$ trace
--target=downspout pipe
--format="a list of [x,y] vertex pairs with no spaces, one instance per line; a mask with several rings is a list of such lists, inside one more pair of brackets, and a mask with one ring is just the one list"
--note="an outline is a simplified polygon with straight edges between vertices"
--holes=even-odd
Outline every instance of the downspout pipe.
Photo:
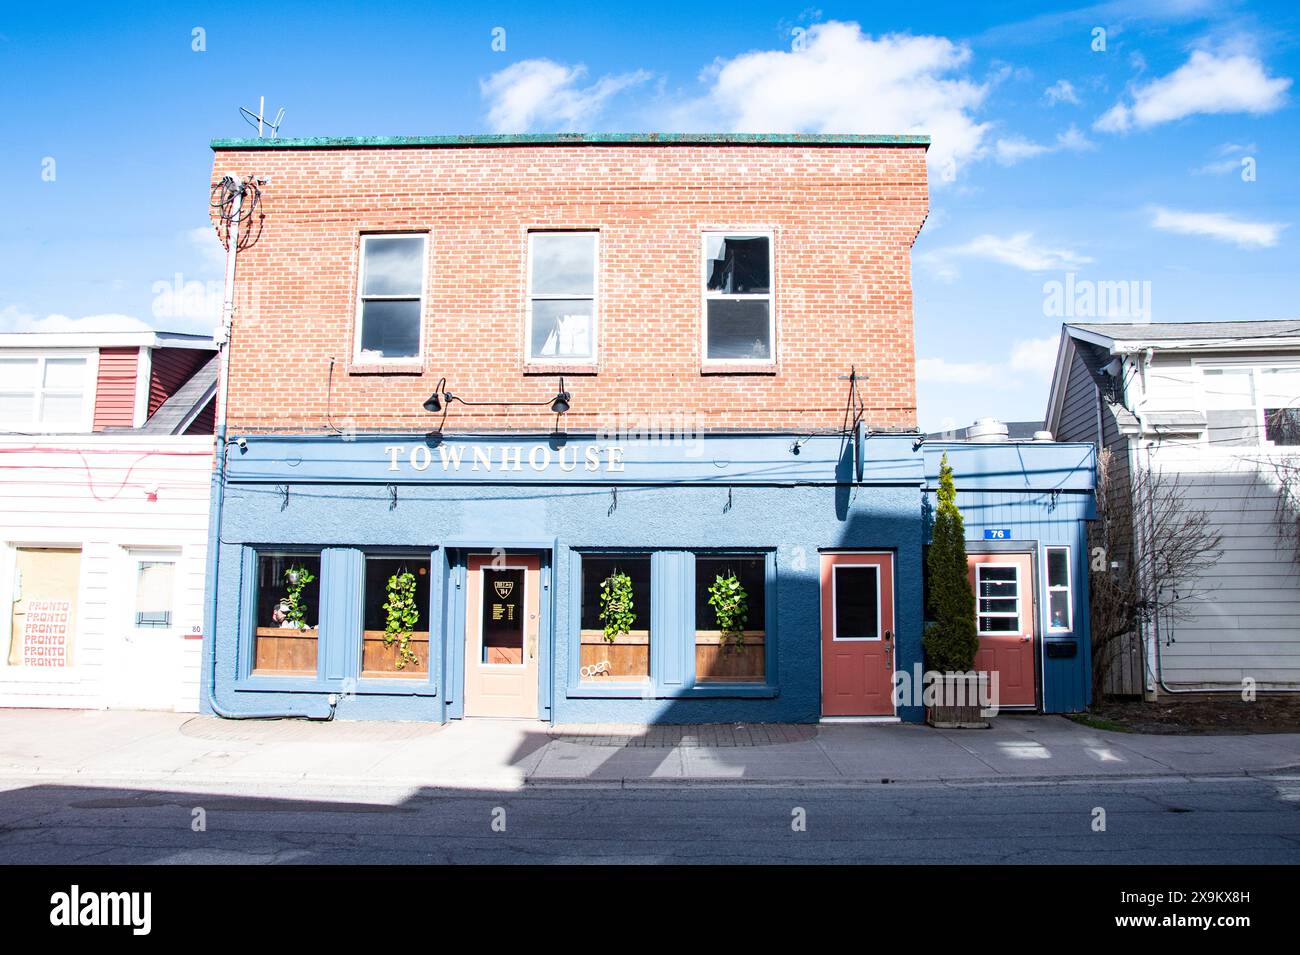
[[229,230],[222,318],[218,343],[219,377],[215,434],[215,465],[213,469],[207,555],[207,585],[209,589],[205,610],[206,617],[205,632],[210,654],[210,665],[205,702],[212,712],[224,719],[277,719],[298,718],[328,720],[333,718],[336,704],[332,702],[325,707],[272,709],[252,711],[234,710],[223,704],[218,694],[217,661],[217,639],[221,530],[224,501],[226,461],[229,450],[226,413],[229,376],[229,348],[234,316],[234,290],[240,214],[245,188],[238,174],[229,174],[223,181],[234,186],[235,196]]

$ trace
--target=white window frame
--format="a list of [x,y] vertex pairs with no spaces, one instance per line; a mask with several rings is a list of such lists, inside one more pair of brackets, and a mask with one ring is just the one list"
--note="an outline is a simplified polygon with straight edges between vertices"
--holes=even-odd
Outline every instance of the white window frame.
[[[528,231],[525,270],[525,306],[524,349],[525,363],[531,365],[591,366],[598,365],[600,288],[600,255],[601,235],[598,229],[575,228],[571,229],[541,229]],[[534,242],[537,236],[580,234],[593,236],[593,284],[590,296],[566,293],[533,293]],[[592,311],[590,335],[591,353],[587,357],[534,355],[532,351],[533,335],[533,299],[552,300],[584,300],[588,298],[592,301]]]
[[[131,634],[169,636],[178,632],[180,610],[182,550],[126,547],[128,585],[124,594],[126,601],[126,627]],[[139,581],[139,572],[141,563],[170,563],[173,567],[171,602],[171,620],[167,627],[140,627],[135,620]]]
[[[1046,617],[1046,624],[1048,633],[1066,633],[1073,632],[1073,573],[1071,549],[1069,545],[1045,545],[1043,562]],[[1064,551],[1066,556],[1066,583],[1062,585],[1053,585],[1051,581],[1051,556],[1053,551]],[[1066,596],[1067,617],[1065,626],[1053,626],[1052,621],[1052,593],[1064,592]]]
[[[980,636],[1009,636],[1024,633],[1023,601],[1024,587],[1020,564],[1014,562],[1008,563],[976,562],[975,589],[977,633]],[[1015,571],[1015,580],[1017,587],[1015,612],[984,612],[979,609],[981,575],[983,570],[993,568],[1009,568]],[[1014,630],[1002,631],[986,631],[979,628],[980,618],[1015,618],[1017,625]],[[986,599],[1008,600],[1013,598],[1003,597],[991,597]]]
[[[358,246],[358,253],[354,327],[353,364],[361,366],[388,365],[409,365],[418,366],[423,364],[426,344],[425,335],[425,318],[428,295],[430,233],[426,231],[362,232]],[[420,301],[417,355],[408,357],[385,357],[373,358],[364,356],[361,349],[363,326],[364,303],[368,300],[386,300],[401,301],[410,300],[408,295],[365,295],[366,246],[370,240],[388,238],[420,238],[422,242]]]
[[[714,366],[743,365],[775,365],[777,352],[776,329],[776,296],[777,280],[775,266],[775,234],[772,228],[739,228],[708,229],[701,231],[700,244],[700,263],[697,278],[701,290],[700,321],[700,352],[702,364]],[[710,300],[764,300],[768,302],[768,316],[769,354],[767,358],[712,358],[708,356],[709,304]],[[762,294],[741,294],[717,292],[708,290],[708,238],[712,236],[749,236],[767,238],[769,245],[769,292]]]
[[[35,390],[34,417],[25,425],[0,420],[0,432],[44,434],[75,434],[92,432],[97,395],[98,349],[47,349],[36,351],[21,349],[0,349],[0,358],[37,360],[37,384]],[[53,430],[42,425],[40,419],[43,408],[45,362],[51,359],[85,359],[85,366],[82,391],[83,405],[79,425],[72,429]],[[6,388],[4,380],[0,380],[0,390],[16,394],[18,389]]]
[[[883,638],[881,595],[881,586],[882,570],[881,565],[874,562],[860,563],[836,562],[831,564],[832,572],[832,589],[831,598],[832,620],[832,642],[880,642]],[[876,637],[840,637],[838,630],[838,604],[837,599],[839,570],[844,569],[858,570],[868,568],[874,571],[876,588]]]
[[[1248,361],[1196,361],[1198,397],[1201,409],[1206,416],[1206,424],[1202,442],[1209,448],[1239,453],[1249,449],[1278,450],[1286,451],[1300,447],[1296,445],[1279,445],[1266,438],[1266,422],[1262,398],[1261,377],[1264,370],[1281,369],[1300,371],[1300,363],[1293,360],[1261,361],[1255,359]],[[1206,371],[1236,371],[1247,370],[1251,373],[1252,399],[1258,438],[1258,442],[1254,444],[1225,444],[1212,440],[1210,433]]]

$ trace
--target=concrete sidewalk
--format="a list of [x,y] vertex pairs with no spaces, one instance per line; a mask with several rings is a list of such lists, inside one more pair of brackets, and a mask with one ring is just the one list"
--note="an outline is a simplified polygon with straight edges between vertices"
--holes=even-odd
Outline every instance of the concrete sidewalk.
[[1056,716],[998,716],[991,730],[944,731],[916,725],[550,727],[536,722],[468,720],[441,726],[419,723],[375,722],[224,721],[216,718],[156,712],[37,710],[0,710],[0,780],[114,784],[145,781],[200,785],[240,782],[352,786],[515,789],[540,786],[849,785],[918,782],[974,783],[1265,774],[1300,769],[1300,734],[1213,736],[1148,736],[1097,731]]

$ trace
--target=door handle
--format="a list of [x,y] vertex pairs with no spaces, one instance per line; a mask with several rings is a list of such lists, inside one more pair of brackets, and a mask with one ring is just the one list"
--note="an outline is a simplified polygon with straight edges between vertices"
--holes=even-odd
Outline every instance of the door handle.
[[537,639],[536,634],[530,634],[528,640],[528,653],[529,659],[535,658],[536,654]]
[[887,668],[892,668],[892,643],[893,635],[891,630],[886,630],[884,634],[884,661]]
[[1020,638],[1021,642],[1028,642],[1032,641],[1033,637],[1027,635]]

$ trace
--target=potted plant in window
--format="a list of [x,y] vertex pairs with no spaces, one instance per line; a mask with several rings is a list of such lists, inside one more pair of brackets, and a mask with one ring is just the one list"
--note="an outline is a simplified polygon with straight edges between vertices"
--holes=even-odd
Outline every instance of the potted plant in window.
[[927,564],[930,587],[929,608],[933,619],[924,627],[923,644],[928,670],[925,691],[927,722],[938,727],[987,728],[990,724],[982,714],[981,700],[986,698],[987,674],[976,674],[973,669],[979,643],[976,621],[975,597],[969,582],[964,537],[964,520],[957,506],[954,473],[945,454],[941,461],[938,501]]
[[714,609],[721,635],[723,651],[730,649],[738,651],[744,647],[744,627],[748,620],[748,594],[738,578],[732,571],[724,575],[715,575],[715,580],[708,588],[708,605]]
[[282,576],[284,592],[271,609],[269,627],[259,626],[256,631],[254,673],[268,673],[308,675],[315,671],[317,659],[317,633],[314,626],[308,622],[309,607],[305,592],[306,588],[317,578],[305,565],[291,565],[284,570]]
[[398,671],[404,670],[409,663],[418,668],[420,659],[411,647],[411,639],[420,617],[416,602],[417,581],[415,575],[404,569],[389,578],[387,585],[387,599],[383,605],[386,616],[384,646],[391,649],[396,643],[397,651],[393,666]]
[[634,630],[639,615],[635,612],[634,583],[630,574],[615,567],[609,575],[601,581],[598,595],[599,607],[597,618],[602,627],[602,631],[584,632],[581,671],[582,678],[611,678],[644,679],[649,672],[649,653],[648,632]]
[[317,579],[305,566],[291,566],[285,570],[284,577],[286,592],[277,609],[282,617],[284,625],[288,628],[298,630],[310,629],[306,621],[306,616],[308,609],[303,593],[306,587]]

